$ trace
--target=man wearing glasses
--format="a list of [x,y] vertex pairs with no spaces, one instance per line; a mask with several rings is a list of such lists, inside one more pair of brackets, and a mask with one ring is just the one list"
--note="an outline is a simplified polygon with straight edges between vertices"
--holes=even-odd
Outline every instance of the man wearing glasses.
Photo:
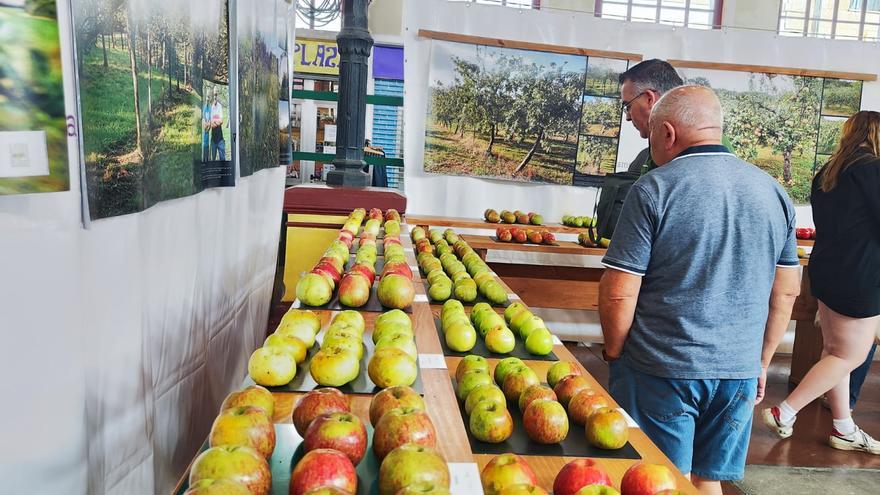
[[[630,68],[619,76],[620,89],[623,111],[627,121],[632,122],[634,127],[638,130],[643,139],[648,139],[649,128],[648,123],[652,109],[661,96],[673,89],[684,84],[682,79],[668,62],[657,59],[650,59],[642,62]],[[656,167],[651,157],[649,148],[644,148],[628,168],[628,172],[643,174]]]

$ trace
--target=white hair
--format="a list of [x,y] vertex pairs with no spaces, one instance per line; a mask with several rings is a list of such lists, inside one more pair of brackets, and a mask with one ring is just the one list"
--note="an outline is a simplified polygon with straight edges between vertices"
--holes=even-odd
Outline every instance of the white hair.
[[[655,123],[668,122],[679,125],[687,129],[697,129],[713,127],[721,129],[723,122],[723,114],[720,102],[712,89],[703,86],[693,85],[677,87],[663,95],[657,102],[652,109],[649,121],[649,127],[653,128]],[[703,97],[707,94],[711,95],[710,102],[707,104]]]

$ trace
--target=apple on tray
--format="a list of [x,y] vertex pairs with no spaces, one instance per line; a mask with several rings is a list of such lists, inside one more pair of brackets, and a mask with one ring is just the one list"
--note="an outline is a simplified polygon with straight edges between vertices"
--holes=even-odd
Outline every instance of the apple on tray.
[[581,375],[580,369],[574,363],[565,361],[558,361],[549,368],[547,372],[547,383],[552,388],[564,377],[570,375]]
[[273,422],[264,409],[252,406],[243,406],[224,410],[214,420],[209,436],[209,445],[213,447],[229,445],[244,445],[254,449],[266,458],[270,457],[275,448],[276,438]]
[[394,347],[385,347],[376,349],[368,364],[368,374],[372,382],[381,389],[401,385],[410,386],[415,382],[418,372],[418,364],[415,358],[402,349]]
[[433,448],[415,444],[404,444],[394,449],[382,460],[379,471],[378,481],[379,495],[395,495],[406,488],[413,485],[418,484],[429,486],[431,490],[448,490],[450,486],[450,473],[445,459]]
[[373,453],[380,462],[394,449],[408,443],[416,444],[432,448],[436,447],[436,431],[428,413],[422,410],[410,407],[402,407],[390,410],[382,416],[376,425],[373,436]]
[[544,489],[538,486],[527,484],[518,484],[509,486],[500,491],[498,495],[549,495]]
[[255,350],[250,357],[248,363],[248,370],[249,376],[253,379],[256,384],[264,386],[282,386],[288,384],[295,376],[297,369],[296,356],[291,352],[283,348],[274,346],[262,347]]
[[479,441],[489,443],[500,443],[505,441],[512,435],[514,427],[513,420],[505,404],[501,404],[494,401],[484,401],[479,403],[472,409],[468,424],[470,433]]
[[525,389],[521,394],[518,400],[519,411],[524,412],[530,403],[535,400],[542,399],[547,399],[556,401],[557,397],[554,391],[549,387],[542,384],[533,385]]
[[677,484],[675,476],[672,470],[663,465],[640,463],[636,463],[627,470],[624,475],[621,482],[621,492],[625,495],[654,495],[664,491],[677,489]]
[[335,347],[322,347],[310,360],[309,367],[310,376],[320,385],[334,387],[342,386],[356,379],[360,372],[360,360],[357,354],[342,346]]
[[570,375],[564,377],[557,382],[554,391],[562,404],[567,407],[571,399],[580,391],[591,389],[589,381],[583,375]]
[[273,417],[275,400],[271,392],[259,385],[251,385],[241,390],[232,392],[225,398],[220,408],[221,412],[231,408],[247,406],[259,407],[264,410],[269,419]]
[[615,409],[606,407],[599,409],[591,414],[588,418],[585,426],[586,438],[589,443],[597,448],[612,450],[622,448],[628,442],[629,428],[624,415]]
[[515,454],[502,454],[489,461],[480,473],[481,481],[485,495],[498,495],[501,491],[510,486],[523,484],[532,485],[538,485],[538,480],[534,471],[523,458]]
[[356,493],[358,477],[354,466],[344,453],[330,449],[317,449],[308,452],[298,461],[291,474],[289,491],[290,495],[305,495],[318,488],[335,487],[352,494]]
[[187,490],[183,495],[251,495],[250,491],[246,485],[240,482],[230,479],[201,479],[195,485],[189,486]]
[[578,392],[570,401],[567,408],[572,422],[578,425],[585,425],[592,414],[600,409],[610,407],[609,401],[602,395],[593,390],[588,389]]
[[553,485],[553,491],[554,495],[577,495],[582,488],[592,485],[598,485],[610,487],[613,486],[612,481],[607,471],[596,461],[592,459],[577,459],[566,464],[558,473],[555,478]]
[[374,395],[370,403],[369,412],[370,423],[375,426],[384,414],[393,409],[401,407],[406,407],[418,410],[425,410],[425,404],[420,394],[408,386],[394,386],[385,389]]
[[531,440],[541,444],[553,444],[562,442],[568,436],[569,426],[568,417],[564,407],[558,401],[547,399],[538,399],[531,402],[523,413],[523,423],[527,434]]
[[202,480],[210,479],[214,480],[227,479],[238,482],[246,486],[250,494],[257,495],[268,495],[271,485],[271,474],[267,460],[251,447],[243,446],[222,446],[209,448],[197,456],[191,467],[189,477],[189,483],[191,487],[199,485]]
[[307,393],[299,399],[294,408],[292,415],[292,421],[299,436],[305,436],[308,428],[314,419],[324,414],[338,412],[351,412],[349,399],[340,391],[334,388],[318,388]]
[[379,283],[377,293],[379,300],[383,306],[396,309],[404,309],[412,304],[415,294],[413,282],[411,279],[401,275],[391,274],[381,278]]
[[466,414],[470,415],[477,405],[487,402],[496,403],[506,408],[507,401],[501,389],[493,383],[492,384],[482,385],[475,388],[470,392],[465,400],[465,410]]
[[336,412],[324,414],[315,418],[307,429],[303,444],[306,452],[318,449],[332,449],[346,454],[353,465],[358,465],[364,455],[367,445],[367,432],[365,426],[358,417],[353,414],[345,412]]

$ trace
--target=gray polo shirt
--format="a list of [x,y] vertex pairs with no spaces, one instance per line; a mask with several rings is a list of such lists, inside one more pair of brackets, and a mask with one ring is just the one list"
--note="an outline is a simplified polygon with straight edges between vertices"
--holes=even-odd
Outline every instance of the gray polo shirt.
[[636,370],[656,376],[679,379],[745,379],[759,376],[763,337],[769,309],[769,298],[777,266],[799,267],[795,235],[795,211],[788,195],[778,182],[758,168],[739,159],[722,146],[701,146],[688,149],[672,161],[639,179],[631,189],[614,232],[613,240],[602,262],[605,266],[635,274],[643,277],[632,327],[624,346],[623,359]]

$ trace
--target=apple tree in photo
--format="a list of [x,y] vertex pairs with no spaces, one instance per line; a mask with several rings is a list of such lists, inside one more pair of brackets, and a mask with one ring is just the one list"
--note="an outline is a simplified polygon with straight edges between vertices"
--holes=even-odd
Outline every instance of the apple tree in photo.
[[619,100],[615,99],[588,97],[585,97],[583,107],[581,121],[581,133],[585,134],[596,135],[611,137],[618,137],[620,129],[621,109]]

